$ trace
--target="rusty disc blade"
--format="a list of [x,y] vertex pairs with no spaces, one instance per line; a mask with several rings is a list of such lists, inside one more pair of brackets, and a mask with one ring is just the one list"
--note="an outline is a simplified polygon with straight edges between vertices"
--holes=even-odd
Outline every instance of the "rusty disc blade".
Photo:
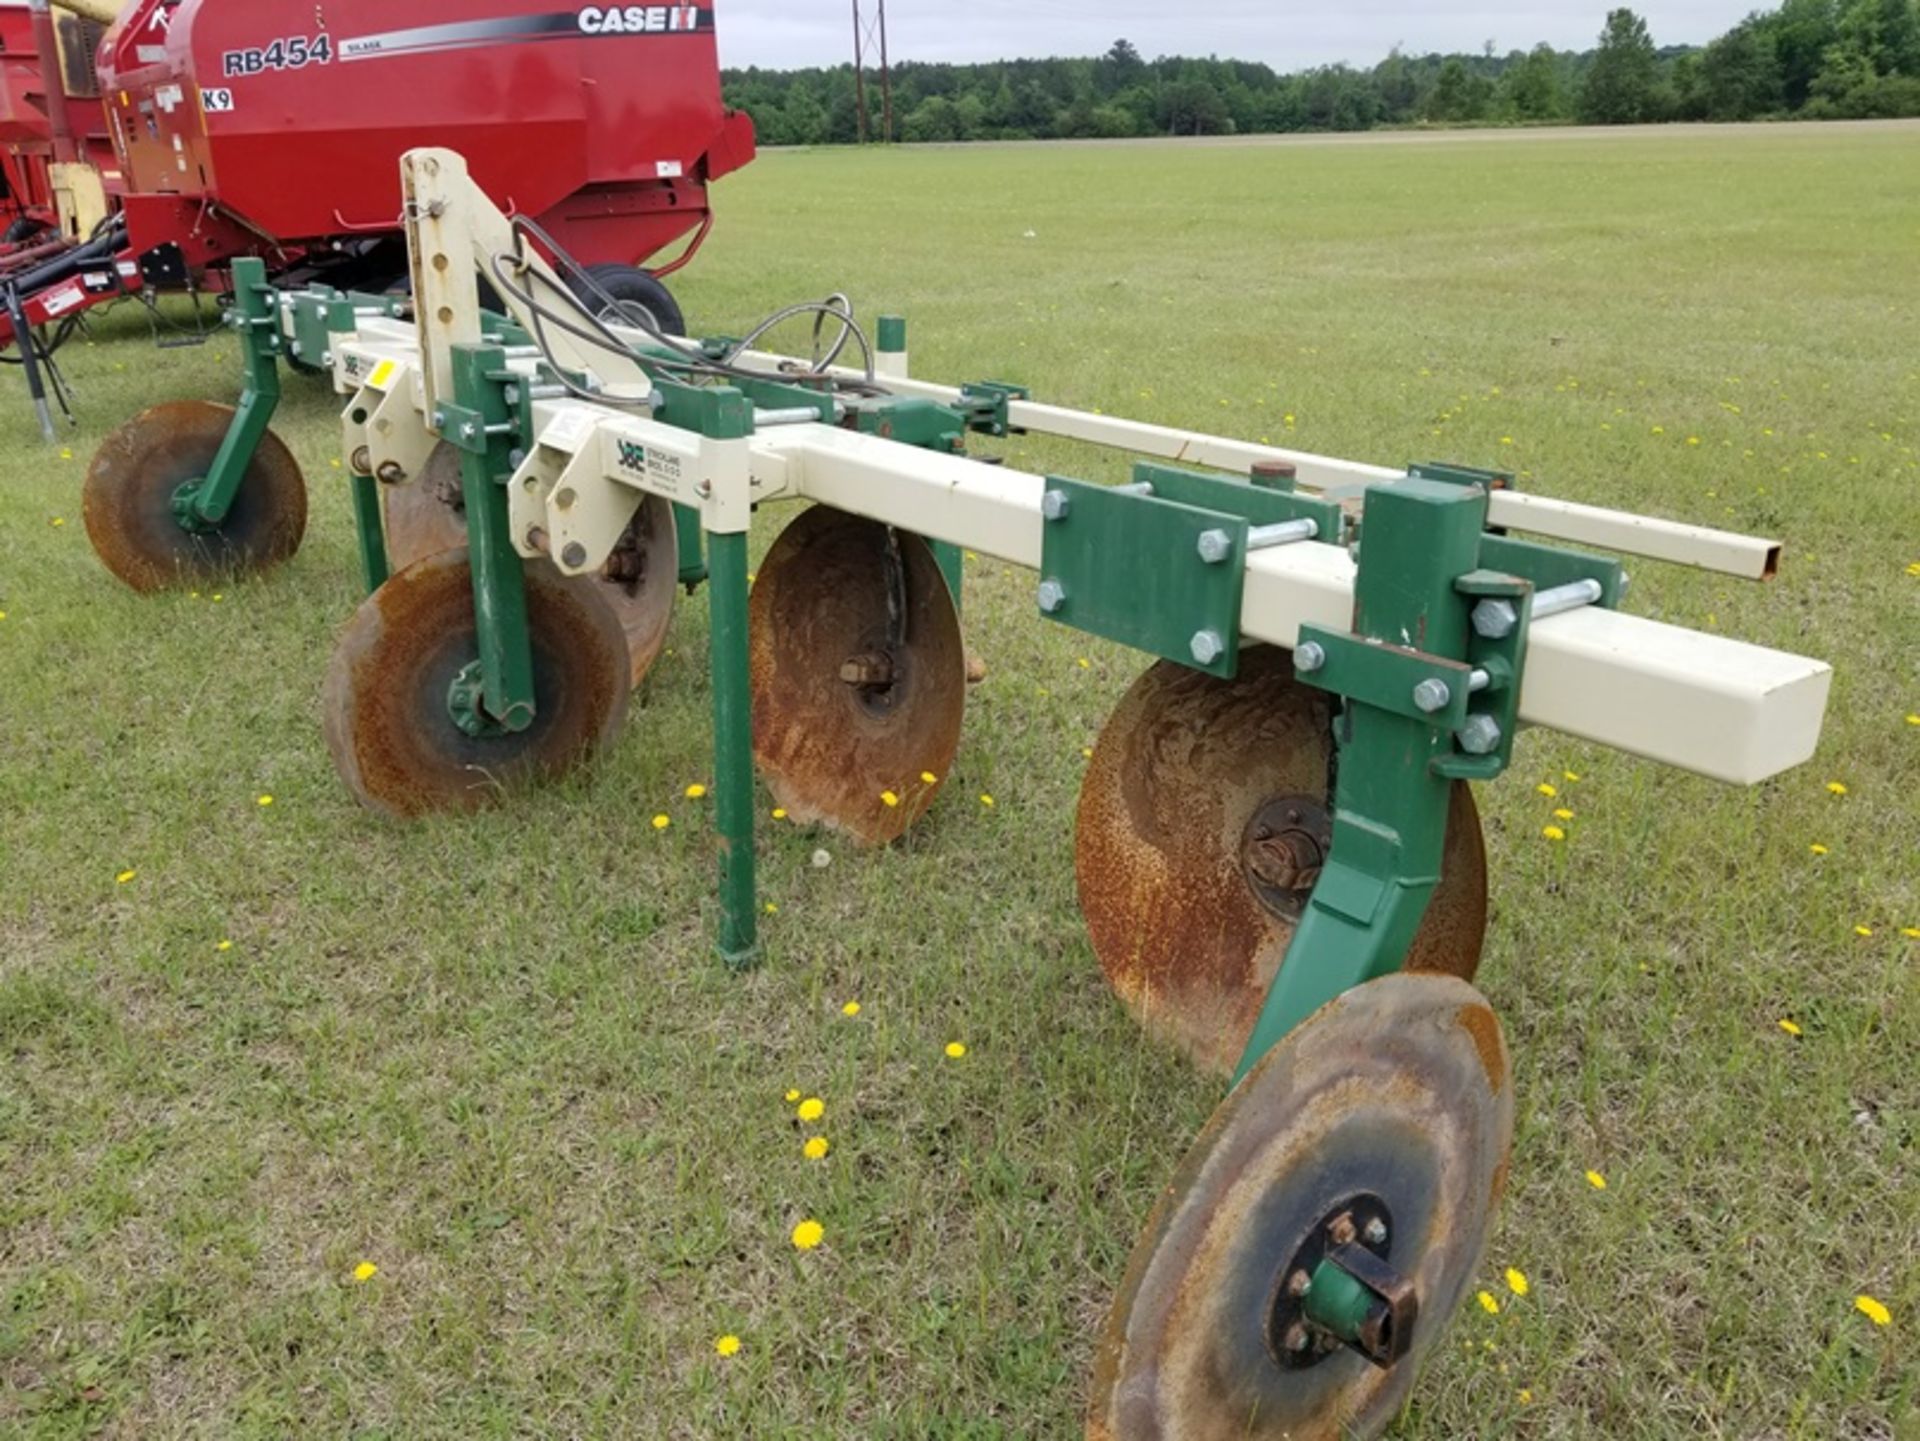
[[418,473],[400,484],[381,487],[385,520],[385,535],[390,571],[396,574],[431,556],[466,546],[468,538],[462,503],[461,451],[443,442],[436,445]]
[[[662,497],[647,496],[602,574],[603,595],[626,633],[632,684],[637,687],[661,654],[670,626],[678,577],[677,536],[671,504]],[[466,546],[468,540],[462,494],[461,451],[443,442],[436,446],[418,475],[397,486],[383,487],[386,541],[390,566],[396,573],[429,556]]]
[[787,527],[758,571],[750,604],[753,735],[756,760],[774,795],[796,821],[825,823],[869,845],[893,841],[934,802],[958,748],[967,684],[967,665],[956,606],[927,544],[919,538],[843,512],[815,506]]
[[307,520],[307,497],[300,468],[281,439],[266,431],[221,524],[206,531],[187,530],[175,516],[172,501],[181,487],[204,478],[232,423],[234,407],[199,401],[178,401],[153,407],[120,426],[101,444],[90,465],[83,492],[84,520],[91,544],[109,570],[132,588],[144,592],[259,572],[290,558],[300,546]]
[[330,755],[350,790],[369,808],[397,817],[476,809],[510,788],[561,774],[612,743],[620,731],[629,694],[627,654],[621,629],[594,582],[561,577],[543,562],[529,562],[524,569],[537,717],[526,731],[473,738],[456,725],[448,704],[453,681],[478,654],[467,552],[458,549],[430,556],[394,576],[363,603],[343,631],[328,670],[322,697],[323,728]]
[[[1476,1272],[1505,1180],[1514,1116],[1508,1057],[1498,1021],[1478,990],[1453,976],[1401,973],[1356,988],[1321,1009],[1275,1047],[1218,1108],[1176,1172],[1135,1248],[1097,1350],[1086,1435],[1093,1441],[1361,1441],[1380,1435],[1403,1406],[1420,1363],[1460,1304]],[[1285,1287],[1334,1218],[1353,1213],[1360,1198],[1383,1219],[1377,1251],[1414,1290],[1407,1354],[1385,1369],[1316,1330],[1309,1345],[1285,1323]]]
[[[1237,1063],[1302,913],[1331,838],[1329,779],[1332,744],[1328,698],[1293,678],[1290,651],[1261,646],[1243,653],[1238,678],[1226,682],[1169,662],[1156,663],[1128,690],[1103,731],[1083,783],[1078,814],[1076,864],[1080,901],[1101,966],[1118,996],[1149,1031],[1177,1044],[1209,1071],[1228,1076]],[[1409,954],[1408,968],[1474,977],[1484,938],[1487,896],[1484,845],[1470,789],[1455,785],[1442,876]]]

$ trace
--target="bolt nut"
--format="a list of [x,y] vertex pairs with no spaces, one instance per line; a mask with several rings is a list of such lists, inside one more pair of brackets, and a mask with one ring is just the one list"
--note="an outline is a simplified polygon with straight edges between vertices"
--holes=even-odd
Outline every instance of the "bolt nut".
[[1413,691],[1413,703],[1423,712],[1431,714],[1446,708],[1452,699],[1451,690],[1446,682],[1435,677],[1430,677],[1416,684]]
[[1310,1334],[1304,1325],[1296,1322],[1287,1329],[1284,1339],[1284,1344],[1289,1351],[1297,1353],[1305,1351],[1311,1342]]
[[1471,616],[1473,628],[1478,635],[1490,640],[1501,640],[1511,635],[1519,623],[1517,611],[1511,600],[1490,598],[1480,601],[1473,609]]
[[1232,538],[1226,530],[1210,529],[1198,536],[1197,551],[1201,559],[1208,564],[1219,564],[1228,560],[1232,553]]
[[570,569],[578,569],[586,564],[587,556],[587,551],[584,545],[578,542],[570,542],[563,549],[561,558],[563,565]]
[[1044,519],[1050,522],[1056,522],[1066,519],[1070,510],[1070,498],[1066,492],[1056,489],[1049,489],[1043,495],[1041,508]]
[[1297,672],[1306,673],[1316,672],[1325,666],[1327,658],[1324,648],[1316,642],[1309,641],[1299,645],[1294,652],[1294,667]]
[[1288,1278],[1287,1289],[1289,1295],[1296,1298],[1302,1297],[1308,1294],[1312,1287],[1312,1279],[1309,1273],[1303,1269],[1295,1269]]
[[1217,632],[1210,630],[1203,630],[1195,633],[1190,643],[1190,652],[1194,660],[1201,665],[1211,665],[1220,659],[1226,652],[1226,643]]
[[516,470],[525,463],[527,456],[525,450],[518,448],[510,450],[508,458],[511,466]]
[[1491,716],[1480,714],[1470,716],[1463,728],[1456,732],[1455,738],[1461,750],[1470,755],[1488,755],[1498,750],[1502,739],[1501,728]]
[[1064,587],[1057,581],[1049,579],[1041,581],[1036,595],[1041,612],[1049,614],[1057,613],[1064,605],[1067,597]]
[[1385,1244],[1389,1235],[1388,1227],[1381,1218],[1375,1217],[1366,1224],[1363,1231],[1363,1238],[1371,1246],[1380,1246]]

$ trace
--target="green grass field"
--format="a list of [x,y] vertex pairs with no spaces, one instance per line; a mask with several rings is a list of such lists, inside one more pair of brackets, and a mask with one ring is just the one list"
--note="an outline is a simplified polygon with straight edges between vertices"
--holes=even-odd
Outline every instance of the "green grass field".
[[[1083,755],[1141,660],[1031,619],[1030,575],[983,563],[969,577],[970,642],[989,663],[947,797],[906,844],[877,855],[771,823],[762,837],[767,965],[741,980],[715,962],[711,804],[682,794],[710,777],[705,604],[688,602],[610,764],[492,815],[399,828],[362,814],[335,779],[319,735],[318,691],[334,633],[360,598],[330,395],[295,380],[278,425],[308,470],[315,518],[293,565],[216,593],[137,598],[93,561],[78,510],[87,456],[110,425],[147,403],[233,390],[233,343],[156,352],[130,305],[65,352],[83,424],[42,449],[11,371],[0,424],[0,1434],[26,1436],[1056,1437],[1077,1435],[1092,1341],[1142,1220],[1222,1088],[1141,1039],[1106,991],[1074,907],[1073,809]],[[1518,468],[1530,489],[1786,538],[1785,572],[1765,587],[1640,563],[1633,610],[1829,659],[1837,671],[1826,739],[1814,764],[1746,793],[1534,732],[1508,778],[1483,793],[1496,905],[1481,982],[1507,1022],[1521,1100],[1512,1182],[1483,1274],[1498,1315],[1469,1302],[1418,1388],[1401,1437],[1920,1438],[1920,458],[1920,129],[1899,127],[1452,144],[1058,147],[771,154],[720,188],[716,238],[677,286],[695,328],[735,333],[781,302],[845,288],[864,311],[909,314],[919,375],[1027,381],[1045,398],[1382,462],[1435,457]],[[1021,467],[1114,476],[1113,458],[1023,439],[1004,447]],[[787,1237],[804,1217],[823,1223],[825,1245],[801,1255]],[[825,1098],[820,1126],[798,1124],[787,1091]],[[1541,836],[1557,806],[1575,811],[1564,845]]]

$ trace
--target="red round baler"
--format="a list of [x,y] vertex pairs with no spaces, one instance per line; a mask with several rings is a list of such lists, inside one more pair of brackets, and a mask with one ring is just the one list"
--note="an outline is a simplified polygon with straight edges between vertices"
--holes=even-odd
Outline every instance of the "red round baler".
[[125,184],[130,243],[150,284],[198,274],[239,254],[257,254],[281,269],[302,259],[390,265],[401,275],[399,158],[415,146],[447,146],[464,153],[476,181],[503,206],[535,219],[583,264],[638,265],[690,235],[678,257],[650,268],[665,275],[689,259],[712,223],[706,187],[755,155],[752,121],[722,105],[712,0],[681,4],[554,7],[517,0],[135,0],[108,33],[99,55],[103,98]]

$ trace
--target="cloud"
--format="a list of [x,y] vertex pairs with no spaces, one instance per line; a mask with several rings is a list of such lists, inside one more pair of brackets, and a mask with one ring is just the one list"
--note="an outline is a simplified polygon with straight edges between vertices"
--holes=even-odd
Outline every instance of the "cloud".
[[[1467,7],[1418,6],[1384,0],[1345,0],[1337,6],[1268,3],[1264,0],[1203,0],[1178,4],[1162,0],[951,0],[888,0],[889,47],[892,60],[962,61],[1102,53],[1117,37],[1126,36],[1146,55],[1207,55],[1265,61],[1284,71],[1341,61],[1369,68],[1398,43],[1410,53],[1477,50],[1490,39],[1500,53],[1546,41],[1564,49],[1588,49],[1603,28],[1607,0],[1493,0]],[[780,68],[843,63],[852,57],[852,24],[847,0],[715,0],[723,65]],[[1648,19],[1656,44],[1705,43],[1751,12],[1757,0],[1657,0],[1635,7]],[[879,0],[861,0],[871,20]]]

